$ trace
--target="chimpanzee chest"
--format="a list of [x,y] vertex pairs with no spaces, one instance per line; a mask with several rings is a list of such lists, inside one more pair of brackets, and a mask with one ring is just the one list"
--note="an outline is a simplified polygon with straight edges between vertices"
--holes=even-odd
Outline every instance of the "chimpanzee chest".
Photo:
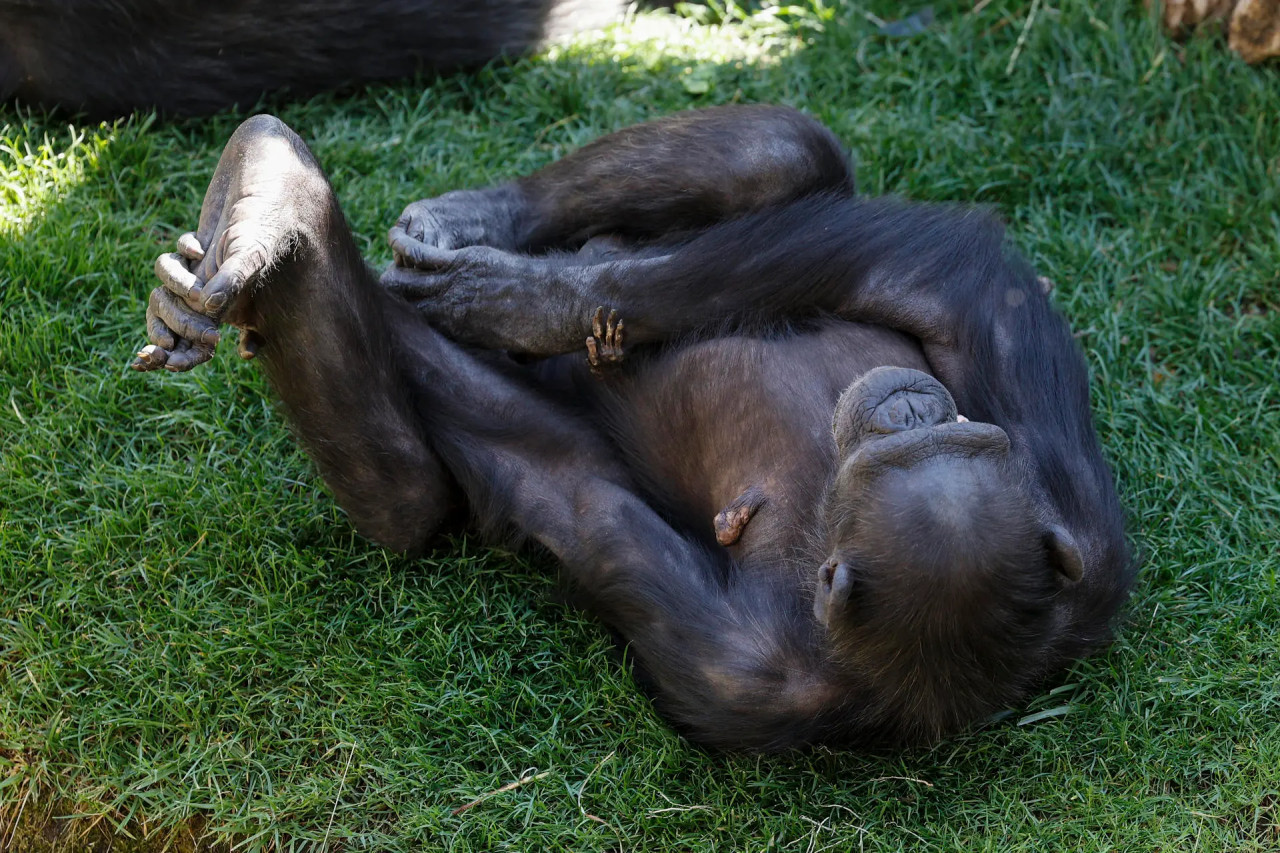
[[738,528],[735,541],[727,545],[739,560],[751,557],[794,559],[798,549],[811,550],[818,507],[836,463],[831,427],[833,411],[841,391],[872,368],[888,365],[930,370],[916,340],[884,328],[830,318],[775,334],[732,334],[667,349],[621,377],[607,404],[609,411],[602,421],[629,455],[638,480],[654,502],[699,534],[716,535],[715,517],[749,491],[749,520]]

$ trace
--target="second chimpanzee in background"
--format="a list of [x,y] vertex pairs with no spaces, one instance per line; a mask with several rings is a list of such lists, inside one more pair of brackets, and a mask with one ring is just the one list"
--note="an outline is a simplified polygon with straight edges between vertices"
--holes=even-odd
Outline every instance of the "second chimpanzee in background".
[[621,0],[275,0],[203,3],[192,0],[115,0],[111,2],[73,2],[69,0],[0,0],[0,100],[15,98],[29,104],[80,109],[96,117],[115,116],[150,107],[177,114],[204,114],[234,105],[249,106],[265,93],[289,86],[294,94],[309,94],[363,82],[403,78],[420,71],[445,71],[478,66],[500,55],[523,52],[565,33],[601,27],[619,19],[627,4]]
[[[300,438],[359,530],[396,549],[420,548],[455,507],[465,506],[483,532],[534,540],[555,554],[580,601],[619,633],[664,713],[695,740],[728,748],[768,749],[815,743],[900,743],[934,739],[1018,701],[1055,671],[1106,642],[1131,576],[1117,496],[1090,420],[1086,369],[1077,346],[1029,267],[1004,247],[1000,225],[980,210],[856,197],[843,149],[822,126],[788,109],[743,106],[683,114],[612,134],[531,176],[487,190],[457,192],[411,205],[391,233],[397,260],[379,282],[362,261],[325,177],[300,138],[267,116],[248,120],[229,141],[206,195],[198,229],[159,261],[139,369],[186,370],[211,357],[220,320],[242,328],[242,354],[257,356]],[[601,305],[625,318],[627,355],[594,378],[581,351],[617,357],[617,325],[599,326]]]

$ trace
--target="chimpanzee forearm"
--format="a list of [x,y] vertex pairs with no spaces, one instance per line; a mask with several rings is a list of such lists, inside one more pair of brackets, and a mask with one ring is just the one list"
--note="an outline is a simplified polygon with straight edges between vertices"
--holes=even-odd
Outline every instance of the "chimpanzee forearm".
[[423,546],[457,505],[456,488],[426,439],[423,423],[409,395],[394,341],[398,325],[422,326],[419,316],[380,289],[361,258],[325,176],[301,140],[277,119],[260,115],[245,121],[227,143],[205,197],[197,230],[179,239],[179,253],[162,256],[156,270],[163,284],[152,292],[147,314],[150,342],[133,366],[140,370],[188,370],[211,357],[220,320],[242,328],[242,356],[254,355],[280,398],[295,430],[353,523],[365,534],[390,547],[405,551]]

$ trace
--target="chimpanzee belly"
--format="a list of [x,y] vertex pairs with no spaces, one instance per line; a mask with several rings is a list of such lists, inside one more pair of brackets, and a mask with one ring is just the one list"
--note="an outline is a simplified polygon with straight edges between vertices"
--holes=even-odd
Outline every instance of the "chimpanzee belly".
[[739,561],[810,561],[826,544],[821,541],[818,508],[836,461],[830,422],[840,392],[866,372],[882,364],[929,370],[917,341],[888,329],[830,318],[787,333],[730,335],[671,348],[619,377],[603,404],[602,422],[629,457],[650,500],[693,532],[713,537],[714,516],[753,486],[761,490],[765,499],[730,550]]

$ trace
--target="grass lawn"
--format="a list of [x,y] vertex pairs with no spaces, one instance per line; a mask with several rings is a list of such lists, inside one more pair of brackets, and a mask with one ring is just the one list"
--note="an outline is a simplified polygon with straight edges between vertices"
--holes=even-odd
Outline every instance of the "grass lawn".
[[915,38],[882,37],[877,21],[903,15],[897,4],[877,0],[699,22],[660,12],[547,54],[465,75],[269,106],[314,146],[374,264],[390,259],[382,236],[407,201],[528,171],[611,129],[688,107],[734,101],[788,102],[828,122],[858,156],[863,191],[994,204],[1009,221],[1011,237],[1057,285],[1055,298],[1078,331],[1093,374],[1095,412],[1143,565],[1119,642],[998,722],[932,748],[877,756],[826,751],[766,757],[702,753],[668,730],[636,687],[602,629],[557,601],[552,564],[459,540],[425,559],[400,559],[356,537],[273,411],[260,375],[225,342],[215,362],[187,375],[140,376],[125,369],[142,336],[152,260],[193,224],[222,143],[244,114],[165,124],[144,115],[99,126],[0,107],[0,850],[82,849],[114,836],[117,850],[188,850],[237,842],[247,850],[707,850],[1274,850],[1280,847],[1280,277],[1280,68],[1248,69],[1212,38],[1169,44],[1137,3],[936,3],[937,23]]

